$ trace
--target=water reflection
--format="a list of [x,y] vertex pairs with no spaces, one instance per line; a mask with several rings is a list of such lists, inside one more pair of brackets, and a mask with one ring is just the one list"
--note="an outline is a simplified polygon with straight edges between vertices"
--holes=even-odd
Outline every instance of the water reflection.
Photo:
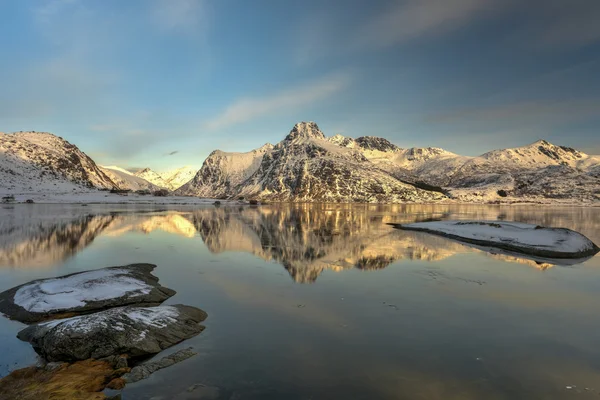
[[191,210],[168,210],[139,213],[121,212],[75,215],[58,220],[44,218],[46,214],[32,212],[0,221],[0,267],[46,267],[58,264],[87,247],[98,236],[119,236],[130,233],[147,234],[159,230],[184,237],[200,239],[212,253],[245,252],[282,265],[297,283],[314,283],[324,270],[339,271],[350,269],[379,270],[398,260],[440,261],[458,253],[482,252],[492,258],[525,264],[541,270],[548,269],[557,263],[551,260],[529,259],[522,256],[469,246],[444,238],[423,233],[396,230],[385,224],[389,222],[414,222],[429,218],[458,219],[462,218],[503,219],[540,223],[549,226],[564,226],[581,231],[585,234],[600,222],[594,220],[600,213],[590,213],[591,218],[585,218],[586,209],[566,209],[564,213],[558,210],[540,215],[536,208],[496,208],[492,207],[405,205],[382,207],[375,206],[297,205],[291,206],[235,207],[213,207]]

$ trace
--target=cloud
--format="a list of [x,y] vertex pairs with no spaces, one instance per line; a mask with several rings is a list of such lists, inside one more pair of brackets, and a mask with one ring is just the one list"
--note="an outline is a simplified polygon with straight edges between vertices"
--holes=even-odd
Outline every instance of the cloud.
[[530,10],[531,18],[531,23],[528,27],[531,36],[538,42],[552,48],[559,46],[568,47],[589,45],[600,40],[600,2],[585,0],[544,0]]
[[152,11],[152,17],[156,24],[162,29],[169,32],[186,33],[198,33],[206,30],[208,22],[208,15],[207,0],[154,0]]
[[498,4],[497,0],[410,0],[402,2],[395,2],[393,6],[368,21],[362,28],[356,46],[363,48],[377,47],[381,48],[399,44],[418,37],[444,34],[459,28],[469,23],[483,12],[492,10]]
[[449,113],[432,115],[426,118],[427,122],[441,123],[472,122],[476,123],[497,124],[534,123],[540,125],[550,123],[557,123],[573,121],[589,118],[600,117],[600,98],[587,98],[583,99],[548,100],[526,101],[458,110]]
[[49,22],[67,7],[79,4],[79,0],[49,0],[44,2],[41,6],[33,8],[34,13],[36,18],[41,22]]
[[267,114],[301,107],[326,98],[342,90],[347,87],[350,81],[350,75],[346,73],[339,73],[330,76],[281,91],[266,97],[242,98],[234,102],[219,115],[205,123],[207,129],[215,129],[248,121]]

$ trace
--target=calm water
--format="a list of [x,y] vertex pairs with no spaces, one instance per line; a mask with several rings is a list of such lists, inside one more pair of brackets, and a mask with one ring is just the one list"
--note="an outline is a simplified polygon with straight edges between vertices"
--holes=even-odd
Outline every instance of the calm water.
[[[285,206],[155,209],[147,207],[18,205],[0,207],[0,291],[30,280],[108,266],[140,262],[156,263],[161,283],[179,292],[166,303],[195,305],[209,312],[204,333],[170,350],[192,346],[201,354],[125,389],[123,399],[475,399],[596,399],[600,397],[600,260],[598,256],[576,265],[566,266],[480,251],[444,238],[392,229],[385,222],[408,222],[426,218],[511,220],[572,228],[600,244],[600,208],[562,208],[474,206]],[[36,361],[33,350],[14,336],[24,325],[0,317],[0,375]]]

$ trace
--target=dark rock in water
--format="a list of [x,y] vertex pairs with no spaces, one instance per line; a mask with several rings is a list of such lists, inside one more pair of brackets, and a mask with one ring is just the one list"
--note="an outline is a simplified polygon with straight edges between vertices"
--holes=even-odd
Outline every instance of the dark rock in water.
[[178,351],[157,361],[148,362],[132,368],[131,372],[123,376],[123,379],[128,383],[136,382],[140,380],[145,379],[158,370],[165,368],[185,360],[197,354],[191,347]]
[[13,319],[26,323],[33,323],[49,319],[88,313],[109,308],[135,304],[145,306],[159,305],[177,292],[159,285],[158,278],[150,273],[157,266],[152,264],[132,264],[125,266],[119,266],[81,272],[54,278],[35,280],[0,293],[0,312]]
[[70,361],[101,358],[119,354],[125,354],[132,357],[136,357],[154,354],[182,341],[198,334],[205,328],[198,324],[207,317],[206,313],[198,308],[182,305],[147,307],[131,306],[114,308],[93,314],[42,323],[30,326],[18,333],[18,338],[31,344],[40,355],[50,361]]

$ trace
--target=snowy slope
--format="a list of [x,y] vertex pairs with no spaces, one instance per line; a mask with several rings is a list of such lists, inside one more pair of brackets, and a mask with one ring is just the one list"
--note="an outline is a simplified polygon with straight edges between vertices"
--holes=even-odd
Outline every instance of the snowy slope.
[[237,186],[250,177],[259,167],[264,155],[270,152],[274,147],[268,143],[261,147],[246,153],[226,152],[218,150],[212,152],[204,162],[202,167],[190,181],[175,191],[176,194],[193,196],[222,198],[236,195]]
[[164,180],[167,186],[166,187],[171,190],[175,190],[192,180],[198,171],[196,167],[189,166],[186,166],[179,168],[160,173],[159,174]]
[[136,175],[126,170],[116,166],[100,166],[101,170],[112,179],[112,180],[121,190],[130,190],[134,191],[139,190],[147,190],[154,191],[161,188]]
[[163,188],[167,188],[167,183],[163,177],[158,173],[149,168],[144,168],[134,174],[134,175],[147,181],[159,187]]
[[0,188],[2,193],[18,193],[30,191],[45,192],[60,191],[64,192],[78,190],[84,188],[115,188],[114,182],[97,166],[93,160],[75,146],[61,138],[49,133],[37,132],[19,132],[12,134],[0,133]]

